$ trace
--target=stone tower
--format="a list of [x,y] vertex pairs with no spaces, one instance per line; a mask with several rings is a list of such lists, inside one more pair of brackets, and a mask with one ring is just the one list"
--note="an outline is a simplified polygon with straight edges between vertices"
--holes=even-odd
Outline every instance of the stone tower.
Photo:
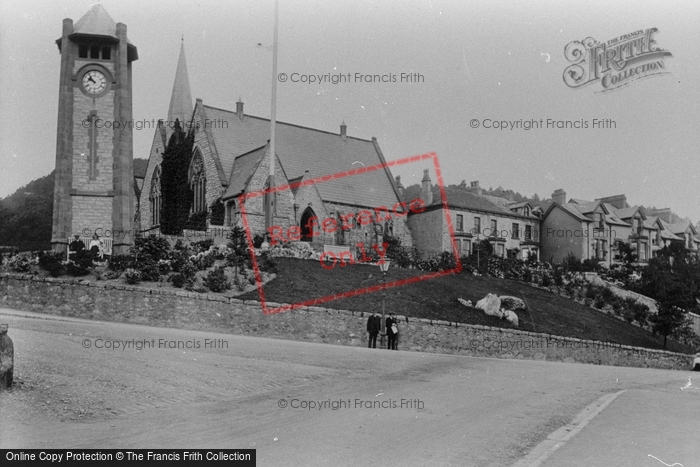
[[52,241],[54,251],[66,251],[68,238],[76,234],[87,236],[97,233],[100,237],[113,239],[113,254],[122,254],[132,245],[134,233],[134,205],[132,95],[132,62],[138,58],[136,47],[128,41],[126,24],[114,22],[101,4],[97,3],[75,24],[68,18],[63,20],[62,37],[56,41],[61,56]]

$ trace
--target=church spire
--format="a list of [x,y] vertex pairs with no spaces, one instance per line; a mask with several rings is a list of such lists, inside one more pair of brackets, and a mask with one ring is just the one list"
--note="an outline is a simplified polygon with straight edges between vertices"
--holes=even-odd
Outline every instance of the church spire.
[[176,119],[178,119],[184,129],[184,123],[189,123],[193,112],[193,107],[185,57],[184,46],[184,38],[183,38],[173,87],[168,114],[168,128],[172,128]]

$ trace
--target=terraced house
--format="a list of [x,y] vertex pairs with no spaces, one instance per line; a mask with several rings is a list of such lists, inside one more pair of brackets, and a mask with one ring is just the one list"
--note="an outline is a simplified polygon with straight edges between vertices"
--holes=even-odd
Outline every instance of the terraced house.
[[497,256],[525,259],[532,255],[540,258],[540,220],[532,211],[532,207],[527,203],[512,203],[505,199],[488,196],[482,194],[477,182],[473,182],[470,188],[451,187],[445,188],[446,200],[446,208],[443,202],[439,188],[432,185],[429,170],[425,170],[421,186],[421,197],[426,205],[425,211],[420,213],[409,213],[408,218],[415,246],[427,255],[438,254],[444,251],[454,251],[448,223],[449,218],[452,225],[454,237],[454,247],[462,257],[477,253],[481,241],[488,240]]
[[[674,241],[683,242],[688,250],[697,252],[696,231],[690,222],[670,224],[670,208],[664,211],[647,213],[643,207],[628,205],[625,195],[611,196],[590,201],[572,198],[567,203],[565,190],[559,189],[552,194],[553,203],[543,216],[542,225],[542,239],[543,259],[554,263],[562,261],[567,255],[572,254],[580,260],[593,259],[608,267],[623,260],[620,254],[621,242],[630,245],[635,253],[639,264],[645,264],[654,256],[655,252]],[[649,214],[662,214],[664,218]]]

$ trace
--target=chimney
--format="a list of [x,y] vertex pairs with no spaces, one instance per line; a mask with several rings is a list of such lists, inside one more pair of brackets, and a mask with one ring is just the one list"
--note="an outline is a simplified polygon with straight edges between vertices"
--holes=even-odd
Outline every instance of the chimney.
[[347,137],[347,126],[344,121],[343,121],[340,126],[340,134],[341,138],[345,141]]
[[471,191],[478,195],[482,195],[482,190],[479,184],[479,181],[473,181],[471,182],[470,183],[470,191]]
[[623,209],[629,207],[629,206],[626,200],[626,197],[623,193],[622,195],[618,195],[606,197],[598,199],[600,201],[611,204],[618,209]]
[[426,205],[431,205],[433,200],[432,193],[432,188],[431,181],[429,175],[429,169],[425,169],[423,179],[422,178],[421,197]]
[[647,211],[646,214],[649,216],[655,216],[664,221],[668,223],[672,223],[671,214],[671,208],[663,208],[661,209],[652,209]]
[[239,97],[239,99],[236,104],[236,113],[239,119],[242,120],[244,115],[243,108],[244,104]]
[[397,189],[399,193],[401,200],[403,200],[404,196],[404,187],[401,182],[401,176],[396,176],[395,180],[396,180]]
[[556,190],[552,193],[552,198],[553,202],[558,203],[556,204],[562,205],[566,204],[566,192],[562,189],[561,188]]

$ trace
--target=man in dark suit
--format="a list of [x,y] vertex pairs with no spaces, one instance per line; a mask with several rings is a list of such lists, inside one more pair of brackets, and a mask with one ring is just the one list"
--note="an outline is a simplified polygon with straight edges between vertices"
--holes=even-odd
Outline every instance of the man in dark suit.
[[381,324],[381,319],[378,314],[374,314],[369,316],[367,323],[367,330],[369,334],[369,348],[376,348],[376,342],[378,333],[379,335]]
[[73,241],[70,243],[69,247],[69,251],[77,253],[81,251],[85,248],[85,244],[84,243],[80,238],[79,234],[76,234]]
[[398,322],[395,317],[394,313],[391,313],[389,317],[386,320],[386,332],[388,340],[387,341],[387,349],[392,350],[397,350],[398,332],[394,332],[393,327],[395,324],[398,331]]

